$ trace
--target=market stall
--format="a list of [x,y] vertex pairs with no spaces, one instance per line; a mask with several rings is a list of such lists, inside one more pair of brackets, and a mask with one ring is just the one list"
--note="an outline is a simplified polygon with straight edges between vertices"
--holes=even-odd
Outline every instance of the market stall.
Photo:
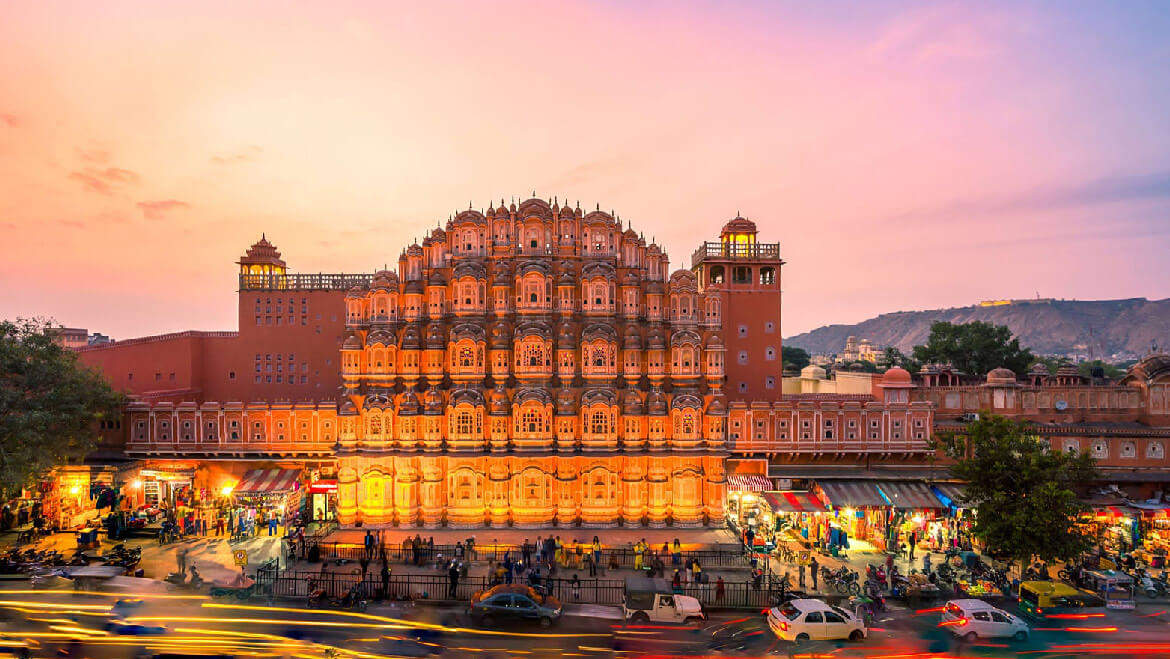
[[300,469],[261,469],[248,471],[232,491],[236,506],[233,516],[239,529],[241,519],[244,526],[252,528],[254,532],[258,532],[257,523],[266,520],[275,518],[281,526],[289,526],[296,522],[300,509],[302,492],[299,480]]
[[1139,538],[1135,556],[1152,569],[1165,569],[1167,565],[1167,556],[1170,552],[1170,504],[1158,502],[1143,502],[1129,504],[1138,514],[1137,520]]
[[831,510],[832,515],[826,515],[820,531],[821,545],[832,547],[848,547],[850,541],[857,540],[870,544],[883,552],[886,547],[885,533],[892,508],[873,482],[867,481],[824,480],[815,482],[813,491]]
[[[888,527],[887,542],[897,539],[897,546],[904,546],[913,540],[917,549],[923,552],[933,548],[934,538],[931,533],[932,523],[943,518],[945,507],[928,485],[920,481],[883,481],[876,485],[893,510]],[[933,530],[940,531],[936,524]]]
[[727,502],[725,508],[728,521],[742,539],[749,528],[754,532],[755,544],[764,545],[772,542],[775,528],[771,510],[762,496],[763,492],[774,489],[770,480],[763,475],[751,474],[728,474],[727,479]]
[[1139,534],[1138,519],[1140,512],[1126,506],[1126,502],[1122,500],[1112,500],[1104,501],[1087,501],[1090,510],[1079,518],[1076,525],[1081,532],[1095,539],[1101,554],[1109,556],[1118,556],[1133,551]]

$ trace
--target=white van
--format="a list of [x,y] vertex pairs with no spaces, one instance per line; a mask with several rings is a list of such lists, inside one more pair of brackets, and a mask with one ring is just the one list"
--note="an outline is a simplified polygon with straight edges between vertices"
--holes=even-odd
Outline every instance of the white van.
[[1019,618],[978,599],[949,600],[943,608],[942,623],[951,633],[971,642],[977,638],[1012,638],[1018,641],[1026,640],[1030,631],[1028,625]]
[[847,639],[855,642],[866,638],[867,630],[863,622],[846,610],[815,599],[795,599],[768,611],[768,625],[777,637],[782,640],[801,642],[812,640],[826,640]]

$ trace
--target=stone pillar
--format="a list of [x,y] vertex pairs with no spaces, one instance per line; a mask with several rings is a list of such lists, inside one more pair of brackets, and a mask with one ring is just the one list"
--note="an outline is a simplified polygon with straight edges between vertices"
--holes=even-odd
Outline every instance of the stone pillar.
[[556,480],[557,498],[556,519],[559,526],[566,527],[571,526],[578,520],[580,513],[580,485],[577,467],[572,458],[556,458]]
[[399,527],[410,527],[415,526],[419,516],[418,503],[419,475],[413,458],[394,458],[396,469],[396,474],[394,480],[394,510],[397,523]]
[[432,529],[442,527],[443,515],[446,506],[446,501],[443,477],[445,472],[445,458],[435,457],[420,457],[419,461],[422,474],[420,489],[420,503],[421,517],[424,528]]

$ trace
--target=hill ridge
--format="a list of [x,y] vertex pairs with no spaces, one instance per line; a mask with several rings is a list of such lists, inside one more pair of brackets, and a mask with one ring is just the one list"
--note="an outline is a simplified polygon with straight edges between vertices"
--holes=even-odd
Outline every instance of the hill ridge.
[[1136,357],[1147,353],[1155,342],[1160,347],[1170,346],[1170,298],[1157,300],[1135,297],[1109,300],[1064,300],[1060,299],[1018,300],[990,306],[974,305],[927,310],[887,312],[856,324],[833,324],[785,338],[785,345],[803,348],[814,354],[832,354],[842,352],[847,336],[870,340],[876,346],[894,346],[908,353],[914,345],[925,343],[931,322],[946,321],[958,323],[979,320],[1007,326],[1020,338],[1022,344],[1039,354],[1090,354],[1102,358]]

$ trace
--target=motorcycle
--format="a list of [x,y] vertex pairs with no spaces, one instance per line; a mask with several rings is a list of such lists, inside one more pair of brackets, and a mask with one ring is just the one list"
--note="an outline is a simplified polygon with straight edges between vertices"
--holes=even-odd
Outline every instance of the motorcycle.
[[360,594],[360,584],[355,583],[346,593],[341,599],[334,599],[329,602],[331,606],[335,608],[356,609],[359,611],[365,611],[368,603]]
[[1052,580],[1047,563],[1037,562],[1024,570],[1023,577],[1023,581],[1050,581]]
[[1152,599],[1166,596],[1166,586],[1165,582],[1156,580],[1149,575],[1144,568],[1138,568],[1132,576],[1137,587],[1146,594],[1146,596]]
[[881,589],[886,589],[888,586],[888,579],[884,569],[882,567],[871,564],[867,566],[867,581],[872,581],[880,585]]
[[307,608],[318,608],[327,605],[330,601],[327,592],[324,588],[319,587],[316,583],[311,581],[309,585],[309,589],[306,598],[306,604]]

